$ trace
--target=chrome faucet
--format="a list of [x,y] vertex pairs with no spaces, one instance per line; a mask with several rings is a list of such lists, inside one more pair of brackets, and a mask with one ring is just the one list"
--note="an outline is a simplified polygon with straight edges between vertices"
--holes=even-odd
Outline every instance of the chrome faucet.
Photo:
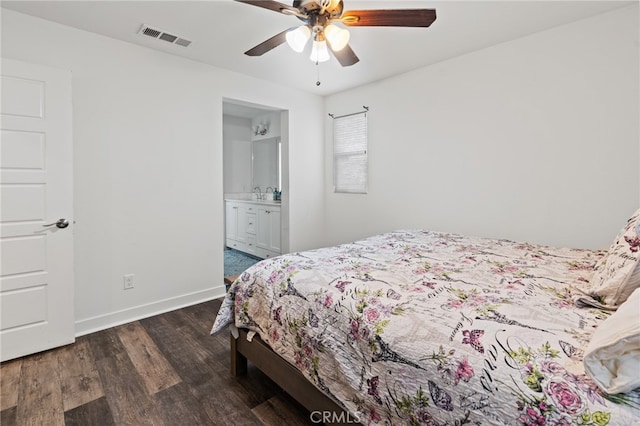
[[274,188],[273,188],[269,186],[269,187],[266,188],[265,193],[265,200],[273,200],[274,198]]
[[258,200],[262,200],[263,199],[263,195],[261,191],[260,187],[255,187],[253,193],[254,191],[254,195],[255,193]]

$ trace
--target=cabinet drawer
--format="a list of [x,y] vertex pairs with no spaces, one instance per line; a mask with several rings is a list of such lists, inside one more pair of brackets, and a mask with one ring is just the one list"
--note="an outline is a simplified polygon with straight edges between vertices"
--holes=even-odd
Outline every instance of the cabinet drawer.
[[[237,241],[235,240],[227,239],[226,242],[227,247],[232,248],[239,251],[247,252],[247,244],[242,242]],[[255,248],[255,243],[254,246]]]
[[244,251],[250,254],[256,254],[256,237],[254,236],[248,236],[247,239],[246,248]]
[[256,247],[256,250],[255,255],[260,258],[265,259],[272,258],[280,255],[282,253],[278,253],[258,247]]

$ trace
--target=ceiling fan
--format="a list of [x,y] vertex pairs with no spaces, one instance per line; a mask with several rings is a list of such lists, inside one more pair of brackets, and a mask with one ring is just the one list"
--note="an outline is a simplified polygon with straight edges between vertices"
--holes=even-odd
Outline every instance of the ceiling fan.
[[423,27],[429,27],[436,19],[436,12],[432,9],[397,9],[357,10],[343,11],[344,6],[342,0],[294,0],[292,6],[273,0],[235,0],[242,3],[260,7],[288,15],[295,16],[302,21],[303,25],[290,28],[268,39],[245,52],[249,56],[260,56],[286,41],[294,51],[302,52],[307,42],[311,37],[313,44],[310,59],[317,63],[330,60],[329,49],[341,65],[345,67],[356,63],[360,60],[350,47],[348,43],[350,37],[348,30],[335,25],[335,21],[347,26]]

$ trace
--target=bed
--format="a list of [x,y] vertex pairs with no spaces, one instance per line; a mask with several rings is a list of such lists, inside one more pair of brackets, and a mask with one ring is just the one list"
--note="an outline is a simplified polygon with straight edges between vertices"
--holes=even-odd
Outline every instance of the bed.
[[[637,251],[622,255],[624,266],[611,261],[609,251],[559,248],[421,230],[400,230],[342,245],[280,256],[260,262],[243,272],[232,285],[216,317],[212,334],[231,328],[232,370],[236,375],[245,372],[247,357],[310,410],[311,423],[343,424],[510,425],[628,425],[640,423],[640,393],[632,376],[617,393],[607,393],[607,386],[587,372],[582,358],[603,348],[590,348],[595,332],[604,332],[610,318],[624,311],[637,319],[640,290],[611,307],[609,294],[599,296],[593,286],[595,275],[632,273],[637,267]],[[626,374],[637,375],[639,343],[626,335],[613,342],[624,346]],[[618,239],[639,234],[640,209],[629,221]],[[615,346],[608,345],[603,353],[610,355]],[[620,249],[615,242],[610,251]]]

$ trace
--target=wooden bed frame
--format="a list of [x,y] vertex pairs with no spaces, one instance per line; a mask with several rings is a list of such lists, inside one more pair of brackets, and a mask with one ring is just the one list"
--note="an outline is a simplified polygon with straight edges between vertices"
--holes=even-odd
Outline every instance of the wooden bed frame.
[[349,413],[332,399],[319,390],[294,367],[271,349],[267,344],[262,341],[258,335],[254,335],[250,343],[247,339],[247,330],[239,328],[239,338],[235,338],[231,335],[230,340],[231,374],[235,377],[246,374],[247,370],[247,360],[253,364],[310,412],[310,424],[318,424],[323,415],[325,419],[331,419],[324,424],[338,425],[351,425],[358,424],[359,420]]

